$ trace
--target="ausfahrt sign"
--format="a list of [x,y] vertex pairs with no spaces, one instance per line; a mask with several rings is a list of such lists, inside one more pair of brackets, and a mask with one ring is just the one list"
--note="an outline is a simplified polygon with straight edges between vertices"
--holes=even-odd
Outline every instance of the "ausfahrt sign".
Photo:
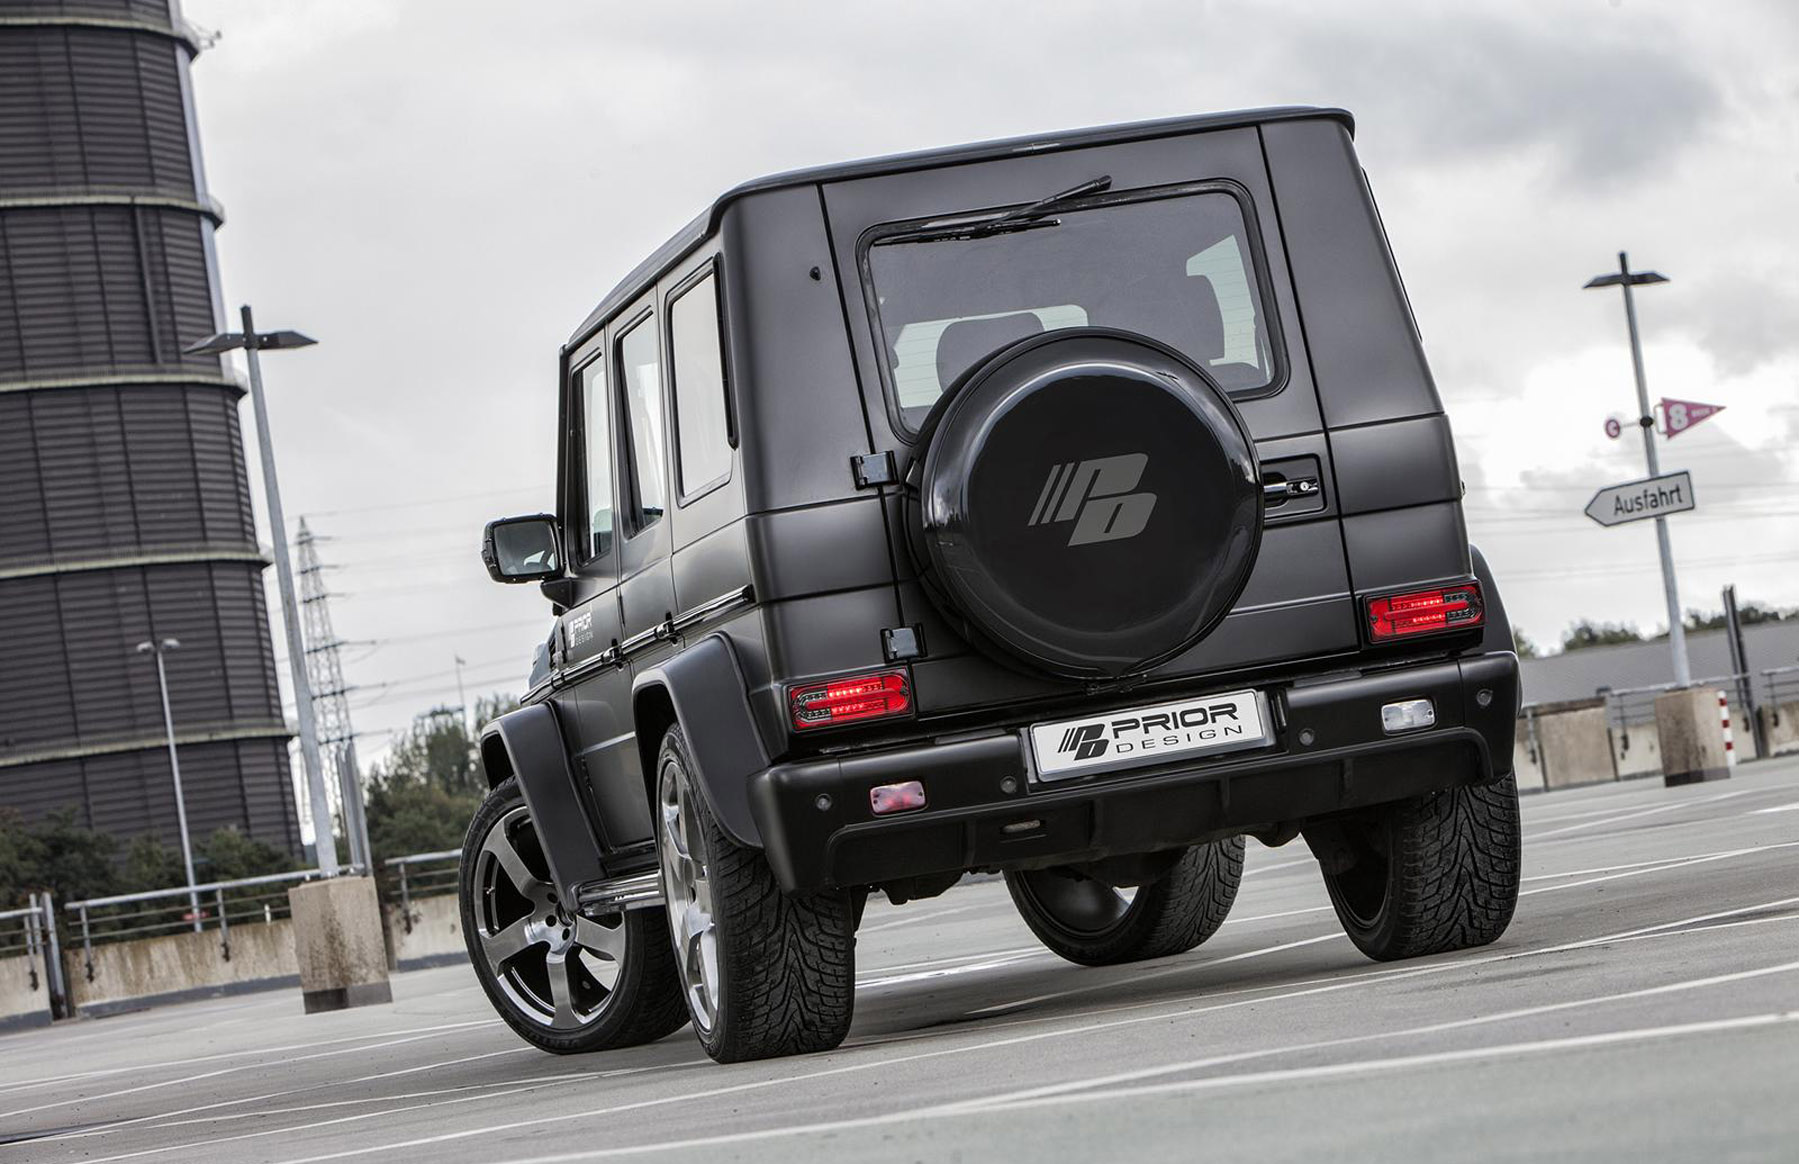
[[1686,470],[1603,488],[1595,494],[1583,512],[1602,526],[1612,526],[1672,513],[1694,510],[1695,501],[1690,475]]

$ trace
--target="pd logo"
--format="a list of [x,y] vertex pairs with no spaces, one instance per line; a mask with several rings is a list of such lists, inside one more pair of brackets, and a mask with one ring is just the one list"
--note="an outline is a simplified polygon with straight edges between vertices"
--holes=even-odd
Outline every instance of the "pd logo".
[[1105,723],[1092,723],[1073,726],[1065,732],[1057,748],[1058,754],[1073,753],[1074,760],[1086,760],[1105,754],[1109,741],[1104,737]]
[[1157,496],[1151,492],[1132,492],[1144,473],[1149,457],[1141,452],[1055,465],[1042,488],[1028,525],[1074,521],[1074,528],[1066,545],[1071,546],[1131,538],[1143,531],[1156,504]]

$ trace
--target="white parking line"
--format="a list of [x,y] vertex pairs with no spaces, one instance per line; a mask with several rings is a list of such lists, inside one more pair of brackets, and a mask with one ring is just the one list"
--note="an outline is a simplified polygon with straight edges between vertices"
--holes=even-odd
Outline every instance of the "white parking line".
[[1244,1086],[1335,1078],[1613,1046],[1696,1035],[1765,1028],[1799,1022],[1799,1011],[1784,1011],[1707,1021],[1441,1052],[1258,1072],[999,1103],[972,1101],[866,1117],[675,1140],[511,1159],[505,1164],[562,1164],[677,1151],[692,1152],[805,1135],[825,1134],[945,1118],[964,1118],[1067,1104],[1196,1092]]
[[1308,853],[1307,857],[1285,861],[1270,865],[1253,867],[1245,870],[1242,875],[1245,879],[1263,874],[1300,866],[1316,864],[1316,860]]
[[[75,1104],[90,1103],[228,1075],[246,1068],[237,1066],[160,1081],[91,1096],[80,1096],[1,1113],[1,1120]],[[427,1033],[360,1046],[344,1048],[286,1059],[284,1065],[332,1057],[347,1054],[355,1054],[414,1042],[435,1036]]]
[[[550,1083],[527,1083],[481,1094],[435,1100],[313,1122],[295,1127],[272,1128],[178,1144],[165,1145],[103,1157],[91,1158],[88,1164],[105,1164],[172,1152],[182,1152],[260,1138],[390,1117],[404,1112],[462,1104],[517,1095],[555,1085]],[[586,1076],[576,1075],[560,1077],[560,1081],[565,1082],[597,1077],[598,1073]]]
[[1799,962],[1789,962],[1757,969],[1704,977],[1588,998],[1539,1005],[1468,1018],[1434,1023],[1400,1030],[1374,1032],[1275,1048],[1263,1049],[1165,1064],[1116,1074],[1069,1081],[968,1101],[971,1106],[985,1106],[1122,1084],[1284,1054],[1315,1051],[1375,1041],[1436,1034],[1566,1011],[1703,989],[1799,971]]
[[920,981],[1005,967],[1027,960],[1049,956],[1046,951],[1037,950],[1000,958],[933,969],[927,969],[858,981],[856,985],[860,989]]
[[[1222,964],[1343,937],[1343,932],[1335,931],[1321,936],[1259,949],[1219,959],[1182,963],[1030,997],[992,1005],[967,1012],[970,1017],[1000,1014],[1027,1006],[1093,992],[1112,992],[1121,987],[1172,975],[1206,969]],[[1799,847],[1799,842],[1788,842],[1729,850],[1680,859],[1668,864],[1639,868],[1634,867],[1577,881],[1522,890],[1520,897],[1566,890],[1772,850]]]
[[925,912],[883,923],[858,929],[857,937],[927,921],[932,921],[978,908],[976,903],[952,908]]
[[1217,958],[1171,966],[1114,979],[1102,984],[1093,984],[982,1007],[966,1012],[968,1018],[1006,1012],[1043,1002],[1098,990],[1114,990],[1121,986],[1135,984],[1175,974],[1204,969],[1278,953],[1345,937],[1339,930],[1326,934],[1272,945]]
[[1539,833],[1528,834],[1527,839],[1539,841],[1583,830],[1716,802],[1760,791],[1754,788],[1743,788],[1707,797],[1682,800],[1592,820]]
[[[1567,1051],[1722,1032],[1771,1027],[1799,1022],[1799,1011],[1780,1011],[1729,1018],[1484,1047],[1234,1075],[1062,1096],[1046,1102],[1113,1100],[1159,1094],[1186,1093],[1239,1086],[1327,1078],[1339,1078],[1371,1073]],[[1026,1102],[1012,1107],[1037,1106]]]
[[398,1034],[424,1034],[500,1025],[501,1020],[494,1018],[390,1031],[368,1032],[357,1035],[317,1041],[255,1048],[110,1068],[91,1070],[35,1079],[30,1081],[0,1086],[1,1094],[113,1075],[142,1072],[223,1060],[276,1054],[378,1039]]
[[1799,801],[1751,811],[1752,815],[1783,813],[1793,811],[1799,811]]

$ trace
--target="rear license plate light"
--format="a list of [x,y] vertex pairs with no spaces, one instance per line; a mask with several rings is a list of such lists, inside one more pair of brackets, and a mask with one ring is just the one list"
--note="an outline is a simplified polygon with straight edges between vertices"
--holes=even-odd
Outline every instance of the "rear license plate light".
[[1484,621],[1484,602],[1478,582],[1465,582],[1447,586],[1373,597],[1366,600],[1367,630],[1372,641],[1380,642],[1415,636],[1455,632],[1480,627]]
[[847,677],[791,689],[789,695],[791,722],[796,729],[807,730],[907,714],[912,710],[912,703],[907,673],[901,669]]

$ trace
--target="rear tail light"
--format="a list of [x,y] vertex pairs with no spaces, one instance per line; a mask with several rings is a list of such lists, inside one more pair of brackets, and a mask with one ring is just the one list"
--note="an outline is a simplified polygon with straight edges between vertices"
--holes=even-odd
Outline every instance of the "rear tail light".
[[1367,624],[1370,638],[1376,642],[1415,636],[1459,631],[1482,626],[1484,619],[1484,605],[1479,583],[1465,582],[1448,586],[1369,598],[1366,602]]
[[906,714],[911,711],[912,704],[907,674],[901,670],[860,675],[792,689],[789,693],[791,723],[797,729],[811,729]]

